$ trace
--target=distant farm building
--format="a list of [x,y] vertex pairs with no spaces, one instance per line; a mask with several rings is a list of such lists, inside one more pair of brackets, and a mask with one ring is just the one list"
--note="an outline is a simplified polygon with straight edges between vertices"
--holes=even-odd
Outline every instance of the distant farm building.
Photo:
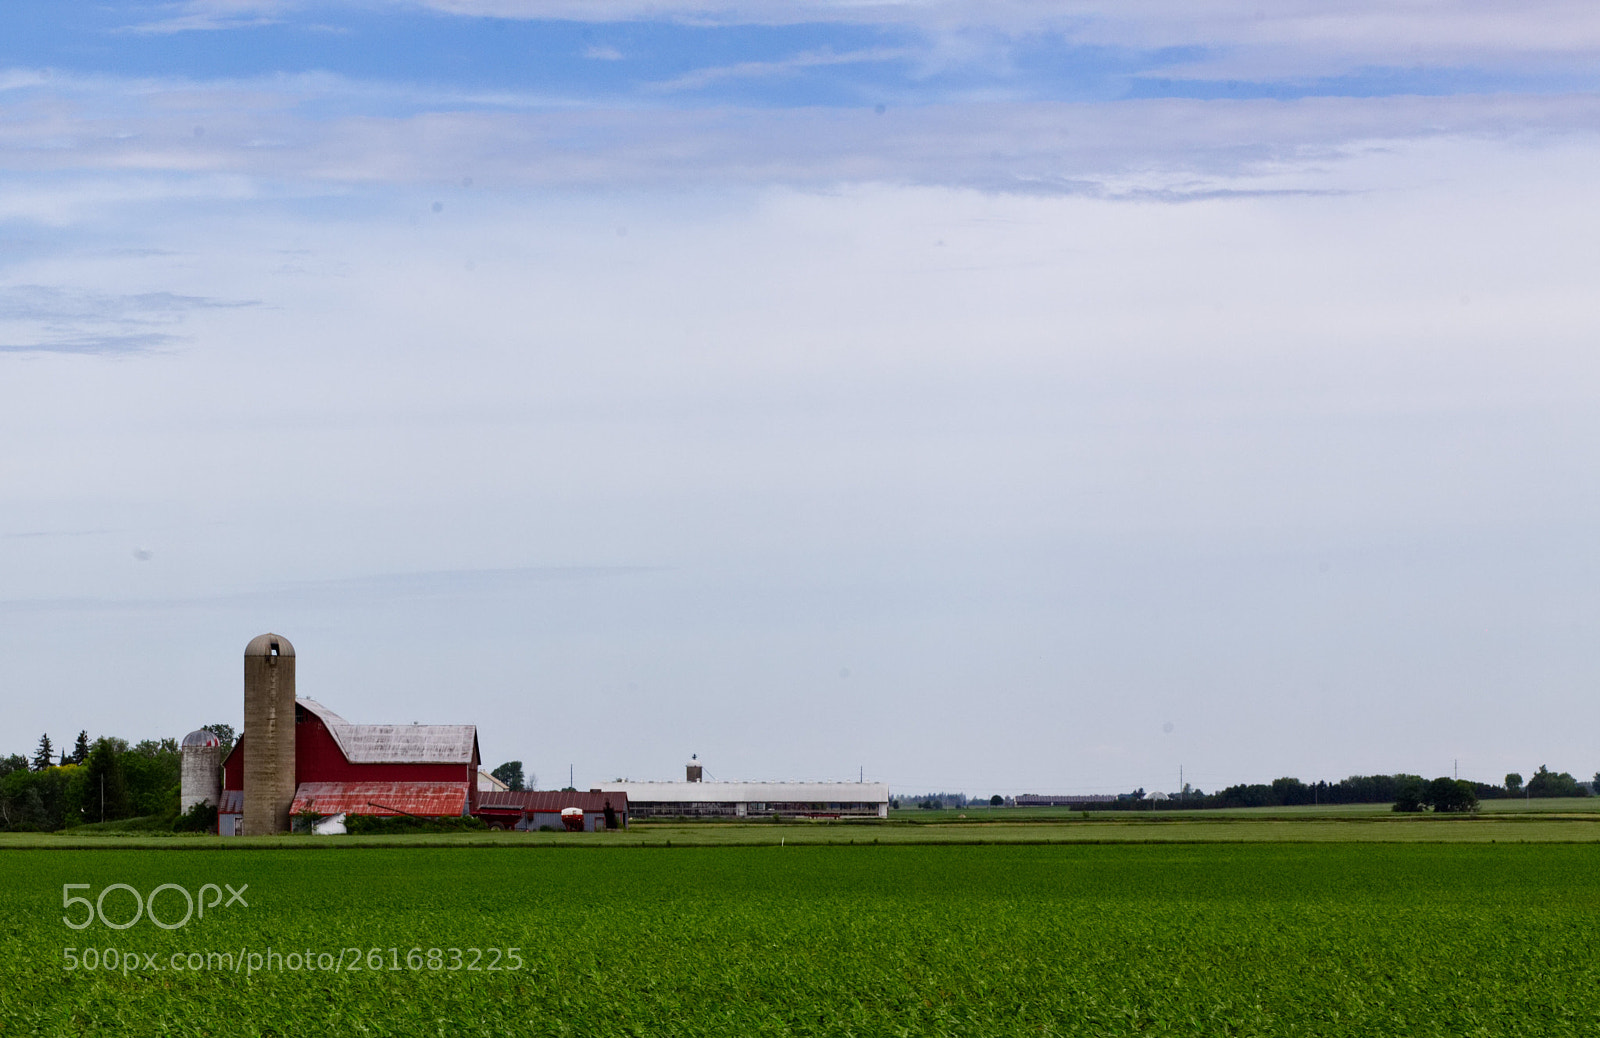
[[559,830],[570,827],[563,821],[563,813],[576,809],[581,812],[582,830],[591,832],[611,828],[627,828],[630,812],[630,801],[625,792],[595,789],[588,792],[571,791],[528,791],[480,792],[477,816],[495,828],[535,831],[542,829]]
[[1120,799],[1115,795],[1045,795],[1025,794],[1014,797],[1014,804],[1018,807],[1058,806],[1070,807],[1088,804],[1110,803]]
[[696,758],[688,764],[685,782],[618,782],[601,785],[601,792],[626,795],[634,819],[671,817],[700,818],[757,818],[775,815],[788,818],[888,818],[889,786],[883,782],[736,782],[702,781],[702,765]]

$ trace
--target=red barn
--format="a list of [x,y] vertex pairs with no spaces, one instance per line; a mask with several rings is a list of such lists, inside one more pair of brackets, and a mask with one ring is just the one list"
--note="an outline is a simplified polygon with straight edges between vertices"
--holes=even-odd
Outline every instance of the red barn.
[[[474,725],[354,725],[313,699],[295,700],[295,794],[291,814],[311,810],[323,816],[345,813],[378,815],[465,816],[477,811],[477,774],[481,763]],[[227,836],[235,832],[242,805],[244,745],[245,735],[238,740],[223,765],[223,791],[218,830]]]

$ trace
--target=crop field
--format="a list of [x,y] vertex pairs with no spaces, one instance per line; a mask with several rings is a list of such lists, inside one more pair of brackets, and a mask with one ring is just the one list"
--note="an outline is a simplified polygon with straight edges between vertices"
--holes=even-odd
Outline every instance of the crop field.
[[573,834],[478,831],[458,834],[401,834],[376,836],[227,838],[156,833],[117,834],[74,829],[60,833],[0,833],[0,848],[97,849],[205,849],[228,853],[257,848],[358,850],[376,847],[640,847],[850,845],[1255,842],[1600,842],[1600,813],[1579,808],[1600,797],[1578,801],[1546,801],[1555,806],[1523,812],[1497,811],[1475,815],[1397,814],[1387,809],[1260,809],[1150,813],[1036,814],[1031,810],[953,815],[941,824],[888,822],[744,823],[637,823],[627,831]]
[[[1600,848],[1585,844],[860,845],[855,846],[313,849],[298,851],[0,850],[0,1035],[1568,1035],[1600,1034]],[[178,927],[190,898],[209,907]],[[147,903],[167,929],[134,912]]]

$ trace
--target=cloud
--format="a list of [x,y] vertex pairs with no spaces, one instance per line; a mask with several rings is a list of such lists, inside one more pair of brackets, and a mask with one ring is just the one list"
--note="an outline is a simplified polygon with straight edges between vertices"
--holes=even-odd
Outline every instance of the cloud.
[[[374,0],[361,6],[397,17],[418,11],[462,17],[591,23],[673,23],[703,27],[812,25],[893,26],[920,33],[934,50],[947,49],[948,41],[978,36],[1017,41],[1055,36],[1079,44],[1119,48],[1199,48],[1211,52],[1195,73],[1207,76],[1323,76],[1348,74],[1361,68],[1559,63],[1583,72],[1600,52],[1600,21],[1584,0],[1535,0],[1510,7],[1496,0],[1413,0],[1404,4],[1370,0],[1339,0],[1318,4],[1265,4],[1255,0],[1198,0],[1175,7],[1164,0],[1087,0],[1069,5],[1031,3],[1018,0],[803,0],[782,4],[730,0]],[[328,10],[292,0],[188,0],[163,6],[164,16],[130,26],[126,31],[153,34],[242,29],[328,15]]]
[[623,53],[615,47],[607,45],[593,45],[584,50],[583,55],[586,59],[605,61],[620,61],[625,59]]
[[0,342],[0,354],[39,353],[95,355],[135,354],[157,352],[179,341],[178,337],[159,333],[43,338],[25,342]]
[[1494,0],[1416,0],[1408,3],[1344,0],[1320,4],[1264,4],[1256,0],[1202,0],[1177,6],[1163,0],[1088,0],[1070,5],[964,0],[800,0],[780,5],[744,0],[619,0],[605,4],[568,0],[420,0],[431,10],[465,16],[603,22],[670,22],[706,26],[758,25],[771,26],[808,25],[895,26],[921,35],[930,53],[944,62],[968,52],[986,62],[997,48],[1049,38],[1097,47],[1144,50],[1180,47],[1205,53],[1172,63],[1168,73],[1206,79],[1290,80],[1355,74],[1363,70],[1474,67],[1542,72],[1555,67],[1586,76],[1600,53],[1600,23],[1589,4],[1578,0],[1541,0],[1509,7]]
[[[818,186],[870,181],[1115,197],[1206,197],[1216,192],[1344,189],[1339,171],[1353,157],[1397,141],[1464,136],[1534,141],[1563,135],[1600,133],[1600,99],[1590,94],[1206,100],[1159,98],[1114,102],[987,102],[890,105],[884,115],[867,108],[605,107],[516,92],[431,94],[419,88],[321,75],[214,82],[57,77],[47,94],[12,106],[0,133],[0,165],[13,170],[13,187],[0,198],[0,218],[69,222],[114,218],[113,197],[145,205],[190,197],[246,201],[345,192],[357,187],[453,184],[470,175],[479,189],[776,184]],[[702,70],[676,81],[683,90],[722,76],[763,76],[827,62],[886,60],[892,52],[807,53],[788,60]],[[63,124],[60,98],[69,98],[77,116]]]
[[653,84],[654,88],[663,91],[696,90],[728,79],[748,79],[790,75],[806,69],[855,64],[899,61],[913,55],[905,48],[871,48],[840,53],[825,49],[804,52],[779,61],[752,61],[695,70],[673,78]]
[[22,90],[46,85],[51,82],[52,76],[47,72],[40,70],[18,69],[0,70],[0,91]]
[[283,0],[188,0],[184,2],[158,5],[160,9],[170,13],[165,16],[125,26],[119,32],[140,35],[169,35],[187,32],[209,32],[256,28],[280,23],[301,5],[288,3]]
[[120,295],[40,285],[21,285],[0,289],[0,353],[42,353],[95,355],[140,354],[163,350],[185,341],[182,335],[154,329],[179,325],[190,312],[207,309],[233,309],[258,305],[254,301],[233,302],[161,291]]

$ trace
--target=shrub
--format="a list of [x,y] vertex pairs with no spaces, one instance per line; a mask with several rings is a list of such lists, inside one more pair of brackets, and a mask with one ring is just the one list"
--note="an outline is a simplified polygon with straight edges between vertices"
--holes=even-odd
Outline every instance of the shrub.
[[478,819],[469,817],[452,817],[422,818],[407,816],[348,815],[345,823],[347,832],[353,835],[391,835],[411,833],[445,833],[467,831],[487,831],[487,824]]
[[217,808],[208,801],[204,801],[192,807],[189,811],[177,818],[172,827],[175,832],[186,832],[216,833],[217,829]]

